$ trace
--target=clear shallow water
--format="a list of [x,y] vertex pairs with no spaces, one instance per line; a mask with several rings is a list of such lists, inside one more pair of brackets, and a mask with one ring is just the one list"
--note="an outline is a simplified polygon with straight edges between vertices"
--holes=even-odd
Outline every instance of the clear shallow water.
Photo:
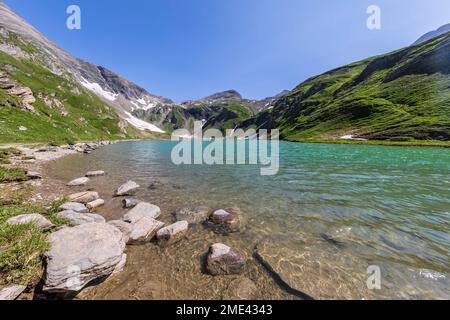
[[[176,166],[171,163],[170,155],[174,142],[129,142],[106,147],[87,156],[79,155],[71,156],[51,164],[50,174],[64,182],[83,175],[87,170],[106,170],[109,176],[93,181],[92,187],[108,201],[102,212],[109,219],[119,218],[124,214],[118,199],[108,200],[117,186],[129,179],[135,180],[143,187],[137,197],[160,206],[164,214],[162,219],[170,223],[172,212],[185,206],[206,205],[214,209],[236,206],[244,212],[245,228],[242,233],[226,237],[214,234],[208,230],[191,230],[187,241],[167,250],[162,251],[153,245],[130,248],[129,265],[122,277],[95,290],[93,296],[99,298],[221,298],[229,279],[212,278],[201,273],[201,257],[213,242],[224,242],[243,250],[251,257],[254,246],[268,237],[275,244],[299,254],[302,267],[294,270],[305,292],[317,297],[352,298],[450,298],[449,286],[450,264],[450,153],[448,149],[281,143],[280,148],[280,170],[277,176],[260,176],[259,166],[240,165],[228,166],[212,166],[202,165]],[[256,261],[251,259],[246,275],[256,282],[261,292],[259,298],[291,298],[279,288]],[[366,290],[367,268],[370,264],[380,266],[382,273],[382,290]],[[146,189],[153,182],[157,188]],[[340,241],[338,245],[324,238]]]

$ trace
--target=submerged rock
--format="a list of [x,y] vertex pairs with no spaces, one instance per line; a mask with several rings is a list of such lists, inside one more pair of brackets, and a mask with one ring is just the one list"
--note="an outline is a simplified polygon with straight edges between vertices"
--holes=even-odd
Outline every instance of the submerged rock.
[[268,270],[270,274],[274,275],[280,284],[294,294],[303,299],[362,299],[372,296],[366,285],[367,275],[367,264],[344,252],[324,247],[321,242],[313,243],[300,243],[290,240],[266,239],[258,244],[255,249],[255,258]]
[[241,224],[239,213],[237,209],[230,208],[225,210],[218,210],[214,212],[209,218],[210,223],[219,231],[229,233],[239,232]]
[[19,215],[8,219],[6,222],[7,224],[12,225],[33,224],[40,229],[44,231],[51,229],[54,227],[53,223],[43,216],[39,214],[22,214],[24,215]]
[[200,207],[192,208],[185,208],[181,209],[175,213],[175,217],[176,221],[186,221],[190,224],[200,224],[204,222],[208,219],[211,209],[207,207],[201,206]]
[[133,181],[129,181],[119,187],[115,193],[116,196],[132,196],[136,194],[138,188],[140,188],[140,186],[136,183]]
[[83,213],[76,212],[71,210],[68,210],[57,213],[57,216],[68,221],[74,225],[80,225],[88,223],[105,223],[105,219],[101,216],[97,214]]
[[90,171],[86,173],[86,177],[95,177],[104,176],[106,175],[105,171]]
[[148,217],[144,217],[139,220],[131,225],[132,226],[132,230],[130,234],[129,243],[132,244],[141,244],[146,242],[151,241],[158,231],[159,230],[164,227],[164,223]]
[[66,211],[74,211],[80,213],[89,213],[89,211],[87,207],[84,204],[76,202],[69,202],[60,206],[58,209],[59,212]]
[[116,228],[106,223],[90,223],[70,228],[64,228],[50,235],[49,240],[51,244],[51,250],[46,255],[46,260],[47,264],[45,280],[43,290],[47,292],[59,293],[78,292],[94,280],[101,280],[112,274],[116,268],[123,260],[125,245],[122,232]]
[[223,300],[254,300],[258,289],[257,288],[254,282],[244,276],[243,278],[239,278],[232,281],[229,285],[227,291],[223,296]]
[[110,221],[107,223],[115,227],[121,231],[123,235],[124,239],[124,241],[127,245],[129,243],[130,237],[132,230],[132,225],[129,223],[119,220],[112,220],[114,221]]
[[126,209],[135,207],[138,204],[143,201],[141,201],[136,199],[131,198],[127,198],[122,201],[123,207],[124,208]]
[[215,276],[220,275],[224,275],[241,274],[246,264],[246,260],[243,255],[242,255],[228,246],[219,243],[213,245],[210,247],[207,259],[206,266],[208,273]]
[[82,177],[82,178],[75,179],[71,181],[66,185],[68,186],[84,186],[90,182],[90,179],[86,177]]
[[173,224],[161,229],[157,232],[157,236],[158,244],[162,247],[166,247],[176,243],[182,239],[186,234],[188,230],[189,225],[187,221],[180,221],[174,224]]
[[25,291],[26,287],[27,286],[19,285],[13,285],[7,287],[0,290],[0,301],[10,301],[15,300]]
[[160,216],[161,212],[160,208],[158,206],[148,203],[144,202],[140,202],[124,216],[123,220],[132,224],[136,222],[145,217],[149,218],[156,219]]
[[86,204],[90,202],[94,201],[100,198],[98,193],[97,192],[89,191],[85,191],[87,192],[82,192],[70,195],[68,197],[71,202],[76,202]]

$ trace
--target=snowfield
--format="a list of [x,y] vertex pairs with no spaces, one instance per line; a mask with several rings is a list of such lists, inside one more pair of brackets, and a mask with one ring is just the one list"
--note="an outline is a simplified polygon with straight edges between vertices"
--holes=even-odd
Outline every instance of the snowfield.
[[80,82],[84,87],[98,95],[110,101],[115,101],[117,98],[118,94],[116,94],[109,92],[105,90],[97,83],[91,83],[85,79],[83,77],[81,82]]
[[135,127],[141,130],[148,130],[154,132],[160,133],[164,133],[166,132],[162,130],[156,126],[147,122],[137,118],[130,113],[125,111],[126,116],[125,120]]

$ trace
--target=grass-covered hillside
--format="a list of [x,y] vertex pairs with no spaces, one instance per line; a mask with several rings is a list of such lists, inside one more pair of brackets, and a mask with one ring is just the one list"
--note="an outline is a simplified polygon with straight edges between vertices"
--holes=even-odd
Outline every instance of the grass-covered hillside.
[[228,129],[233,129],[241,123],[251,118],[253,114],[249,107],[241,101],[229,100],[217,102],[212,103],[198,102],[183,106],[171,105],[162,106],[146,111],[136,111],[135,115],[150,122],[157,124],[169,133],[177,129],[185,128],[191,130],[194,125],[194,121],[198,121],[207,120],[204,126],[204,130],[212,128],[221,130],[223,132]]
[[4,52],[0,52],[0,143],[26,142],[61,143],[67,143],[75,141],[86,141],[128,138],[136,137],[139,133],[122,120],[118,116],[107,104],[75,82],[67,79],[68,77],[59,76],[49,71],[40,61],[33,59],[33,51],[37,49],[21,40],[17,35],[10,33],[7,37],[2,35],[0,41],[13,47],[21,49],[25,54],[23,58],[16,58]]
[[439,37],[417,46],[410,47],[388,54],[372,58],[345,66],[307,80],[277,102],[273,108],[259,114],[252,119],[245,122],[242,127],[279,128],[283,139],[295,141],[311,139],[335,139],[345,135],[374,140],[441,140],[448,141],[450,137],[450,32]]

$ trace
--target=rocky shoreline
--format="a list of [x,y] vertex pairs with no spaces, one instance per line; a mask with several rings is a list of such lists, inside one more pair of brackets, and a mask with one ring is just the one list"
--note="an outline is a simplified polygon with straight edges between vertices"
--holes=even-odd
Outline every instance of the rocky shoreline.
[[[45,272],[38,287],[33,288],[17,285],[9,286],[0,290],[0,299],[21,299],[22,292],[33,291],[33,297],[50,298],[74,298],[86,289],[117,275],[127,267],[127,248],[131,246],[154,245],[164,249],[183,241],[186,237],[189,229],[200,225],[210,229],[219,234],[226,235],[239,232],[241,225],[241,212],[236,208],[213,210],[204,206],[182,208],[173,214],[173,224],[157,221],[161,214],[161,209],[156,205],[133,198],[140,186],[131,180],[117,187],[113,197],[123,199],[123,215],[122,219],[108,221],[95,211],[106,203],[101,199],[99,193],[88,186],[91,179],[106,176],[106,172],[93,168],[95,171],[86,172],[86,176],[72,179],[65,187],[79,191],[59,196],[68,200],[57,208],[57,217],[68,222],[66,226],[55,226],[41,214],[29,213],[12,217],[5,222],[9,225],[35,224],[38,228],[47,233],[51,248],[44,256]],[[27,158],[12,159],[12,165],[25,164],[31,183],[45,183],[46,178],[39,171],[42,165],[70,154],[81,153],[88,154],[96,149],[114,143],[106,141],[99,143],[84,143],[71,146],[17,147]],[[202,268],[209,276],[241,275],[247,263],[247,255],[223,243],[212,244],[206,253]],[[230,298],[251,299],[255,296],[256,286],[253,281],[245,277],[235,278],[230,287],[233,292],[226,295]],[[80,188],[87,189],[79,192]]]
[[[101,163],[89,162],[83,168],[84,173],[74,170],[63,179],[53,175],[53,161],[68,155],[87,154],[100,147],[110,145],[113,141],[93,144],[87,143],[74,146],[17,147],[23,155],[11,157],[11,166],[26,167],[29,180],[21,184],[37,186],[30,202],[48,203],[55,200],[61,201],[55,211],[55,217],[66,223],[56,225],[44,215],[34,212],[27,212],[9,218],[5,223],[10,225],[33,224],[48,236],[50,247],[43,255],[42,264],[45,269],[40,282],[25,286],[19,283],[0,289],[0,299],[171,299],[175,298],[226,299],[266,299],[361,298],[370,297],[370,293],[365,290],[355,290],[354,283],[363,283],[365,274],[335,274],[334,268],[326,269],[324,265],[318,270],[313,250],[303,244],[291,249],[289,243],[284,244],[278,237],[272,238],[264,235],[248,238],[247,230],[256,221],[247,221],[247,214],[233,204],[228,209],[225,201],[222,205],[178,202],[173,206],[167,207],[167,196],[163,202],[164,184],[153,178],[146,186],[127,179],[126,171],[118,175],[101,167]],[[316,244],[342,248],[346,246],[325,234]],[[335,279],[340,276],[338,291],[334,289]],[[182,192],[178,185],[171,191],[168,185],[169,192]],[[192,292],[190,286],[195,286],[197,292]]]

